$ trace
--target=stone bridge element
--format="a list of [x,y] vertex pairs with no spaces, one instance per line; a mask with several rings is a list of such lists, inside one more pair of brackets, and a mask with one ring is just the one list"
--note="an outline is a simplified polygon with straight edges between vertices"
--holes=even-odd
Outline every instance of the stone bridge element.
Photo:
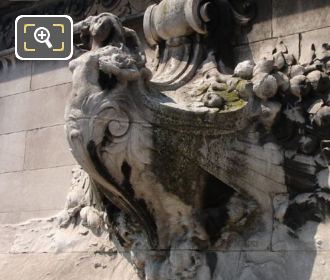
[[[82,195],[74,196],[78,202],[68,204],[67,221],[79,213],[88,226],[99,227],[103,223],[120,250],[130,252],[129,261],[133,263],[142,279],[284,279],[299,267],[294,254],[278,253],[288,247],[309,246],[305,233],[312,239],[318,223],[326,221],[329,210],[329,130],[330,121],[329,92],[330,46],[324,43],[320,54],[312,44],[310,60],[302,66],[280,40],[272,54],[257,62],[244,60],[232,70],[224,63],[223,50],[210,37],[222,40],[213,11],[230,11],[228,22],[235,19],[241,24],[247,24],[254,13],[252,1],[239,1],[163,0],[159,4],[148,7],[144,17],[144,29],[147,41],[154,50],[154,58],[147,57],[135,31],[124,27],[117,17],[107,12],[89,17],[75,25],[75,32],[80,35],[75,58],[69,65],[73,75],[73,90],[66,109],[66,133],[74,157],[90,177],[87,204]],[[239,255],[241,265],[233,267],[236,251],[252,250]],[[146,68],[146,61],[153,58],[152,69]],[[218,255],[216,251],[232,252],[225,257]],[[269,255],[257,253],[269,249]]]

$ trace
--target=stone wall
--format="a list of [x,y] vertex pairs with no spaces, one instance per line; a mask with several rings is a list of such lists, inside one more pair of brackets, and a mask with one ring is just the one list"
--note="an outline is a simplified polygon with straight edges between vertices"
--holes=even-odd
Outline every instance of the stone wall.
[[69,151],[64,135],[63,118],[65,103],[71,87],[71,75],[64,62],[22,62],[6,57],[11,63],[0,71],[0,110],[1,114],[0,129],[0,223],[17,223],[35,217],[49,216],[63,209],[71,178],[71,170],[75,162]]
[[[70,185],[72,168],[75,162],[69,151],[64,135],[63,120],[65,102],[71,86],[71,75],[64,62],[20,62],[14,59],[13,55],[1,57],[1,62],[7,62],[7,66],[3,63],[3,67],[0,72],[0,211],[0,279],[40,279],[44,273],[43,267],[48,267],[47,272],[51,271],[49,262],[57,262],[57,272],[68,270],[72,264],[67,260],[76,257],[71,255],[64,259],[61,255],[45,254],[40,255],[30,248],[15,251],[14,247],[19,237],[20,227],[15,225],[32,218],[53,216],[63,209],[67,193]],[[63,262],[69,264],[66,268]]]
[[326,0],[317,0],[313,1],[295,0],[290,2],[282,0],[258,0],[258,15],[252,28],[248,34],[245,30],[242,35],[235,39],[234,47],[235,59],[237,63],[245,59],[251,59],[258,60],[268,53],[271,53],[279,41],[283,41],[287,46],[290,52],[294,54],[300,63],[305,63],[309,56],[311,48],[311,44],[314,43],[317,49],[321,47],[323,43],[330,42],[330,1]]

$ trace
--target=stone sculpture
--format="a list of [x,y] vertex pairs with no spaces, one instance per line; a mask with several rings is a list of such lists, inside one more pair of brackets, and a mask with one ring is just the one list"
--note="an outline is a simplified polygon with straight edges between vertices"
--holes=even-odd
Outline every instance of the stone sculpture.
[[[291,256],[271,252],[275,248],[279,249],[303,243],[303,232],[326,220],[329,209],[329,136],[330,115],[329,92],[330,86],[329,75],[330,47],[324,43],[322,53],[317,53],[313,46],[309,65],[300,65],[281,41],[272,54],[259,62],[247,61],[239,63],[231,73],[221,57],[221,51],[208,38],[215,20],[212,16],[211,10],[219,7],[216,2],[210,3],[197,0],[165,0],[146,9],[144,27],[147,42],[156,50],[152,61],[148,58],[150,69],[146,66],[147,59],[142,45],[134,31],[124,27],[116,16],[106,13],[88,18],[74,27],[80,34],[79,55],[69,64],[73,74],[73,91],[66,110],[66,128],[68,140],[77,161],[89,175],[91,180],[87,192],[80,190],[74,192],[62,221],[63,225],[78,214],[88,227],[99,228],[104,224],[118,247],[130,252],[129,261],[133,263],[142,279],[286,279],[294,267]],[[269,249],[269,256],[244,253],[240,255],[242,265],[238,268],[230,266],[232,256],[224,256],[211,251],[243,251],[248,248],[255,251]],[[226,6],[241,23],[247,23],[253,6],[250,1],[245,14],[237,11],[238,1],[227,1]],[[88,192],[89,202],[83,202]]]

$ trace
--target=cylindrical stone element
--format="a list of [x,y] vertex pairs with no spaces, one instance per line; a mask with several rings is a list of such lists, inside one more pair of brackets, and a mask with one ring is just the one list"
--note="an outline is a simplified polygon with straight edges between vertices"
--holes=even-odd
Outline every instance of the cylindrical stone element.
[[205,24],[202,22],[200,14],[201,4],[202,0],[164,0],[158,4],[150,6],[146,11],[144,17],[144,32],[147,40],[150,45],[154,45],[161,40],[167,40],[171,38],[186,36],[196,32],[200,34],[204,34],[207,33]]

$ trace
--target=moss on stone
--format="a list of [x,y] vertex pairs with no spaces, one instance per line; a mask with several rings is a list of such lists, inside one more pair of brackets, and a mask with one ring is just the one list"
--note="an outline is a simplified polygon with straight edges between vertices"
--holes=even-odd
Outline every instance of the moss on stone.
[[228,92],[229,91],[224,91],[220,93],[220,96],[224,98],[225,101],[229,103],[233,102],[237,102],[240,98],[239,99],[238,93],[235,89],[234,91]]
[[189,205],[193,205],[195,202],[195,195],[199,192],[198,187],[203,187],[198,184],[203,173],[199,166],[195,162],[192,158],[195,156],[195,151],[198,151],[202,145],[202,139],[198,137],[192,137],[191,134],[176,132],[159,127],[153,127],[153,140],[157,152],[153,153],[152,168],[153,171],[166,191],[179,196],[182,201]]
[[242,92],[245,91],[246,85],[248,82],[249,81],[244,80],[240,80],[237,85],[236,88],[238,92]]
[[210,86],[209,84],[203,84],[199,86],[196,91],[196,95],[198,96],[202,94],[205,94],[208,90]]
[[246,104],[246,101],[245,101],[239,97],[238,92],[239,91],[235,90],[230,92],[226,91],[223,91],[216,93],[220,96],[225,100],[225,104],[224,111],[233,110],[241,108]]

